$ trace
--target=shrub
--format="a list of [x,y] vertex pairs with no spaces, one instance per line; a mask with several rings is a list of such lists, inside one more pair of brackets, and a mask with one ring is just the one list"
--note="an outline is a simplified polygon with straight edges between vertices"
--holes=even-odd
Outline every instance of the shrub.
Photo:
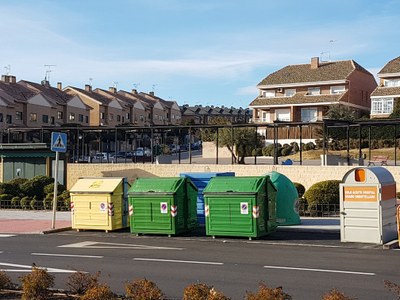
[[257,149],[253,149],[252,152],[252,156],[262,156],[262,148],[255,148]]
[[52,194],[47,194],[44,200],[43,201],[43,208],[46,210],[52,209],[53,199],[53,194],[51,193]]
[[400,299],[400,285],[399,285],[388,280],[384,280],[384,284],[386,288],[387,288],[391,291],[397,295],[398,299]]
[[310,206],[317,204],[339,204],[339,184],[342,182],[339,180],[328,180],[324,181],[318,182],[314,184],[305,192],[303,196],[307,201]]
[[93,287],[98,285],[98,279],[100,275],[100,272],[97,272],[97,273],[93,275],[89,273],[86,273],[78,271],[70,275],[67,280],[67,285],[71,292],[76,294],[81,295],[85,294],[87,291]]
[[216,290],[211,286],[201,283],[197,283],[199,284],[192,284],[188,286],[184,289],[184,294],[183,299],[186,300],[194,300],[192,299],[201,300],[230,300],[222,293]]
[[13,196],[9,194],[4,194],[0,195],[0,207],[4,207],[5,208],[10,206],[11,204],[11,200]]
[[336,289],[332,289],[331,291],[324,295],[323,296],[323,300],[351,300],[356,298],[351,298],[346,296],[341,292]]
[[36,176],[22,184],[21,187],[22,192],[27,196],[28,196],[32,197],[37,196],[38,199],[44,199],[45,195],[44,191],[44,187],[48,185],[54,181],[51,177],[41,175],[37,176]]
[[0,272],[0,291],[5,289],[9,289],[13,288],[13,286],[12,282],[10,278],[5,272],[1,271]]
[[286,156],[291,154],[293,149],[291,146],[287,146],[289,147],[285,147],[281,149],[281,154],[282,156]]
[[269,288],[265,283],[261,282],[259,285],[259,290],[255,293],[250,292],[246,292],[245,299],[248,300],[266,300],[264,299],[273,300],[289,300],[293,298],[289,295],[283,292],[282,287],[273,288]]
[[[43,189],[44,194],[54,193],[54,183],[55,182],[51,183],[45,186]],[[57,193],[58,195],[65,191],[65,186],[60,184],[58,184],[57,189]]]
[[0,182],[0,195],[5,194],[12,194],[13,192],[13,185],[10,185],[12,184],[6,182],[2,182],[1,184]]
[[305,188],[302,184],[297,182],[293,182],[293,183],[295,186],[297,190],[299,198],[303,197],[303,196],[305,192]]
[[267,146],[263,148],[262,147],[262,152],[263,156],[273,156],[274,154],[274,146],[275,145],[271,144]]
[[11,201],[11,207],[14,208],[19,208],[21,207],[20,203],[21,199],[19,196],[16,196],[12,198]]
[[46,269],[39,268],[34,266],[31,273],[26,275],[21,278],[23,295],[22,298],[24,300],[44,300],[49,298],[50,293],[49,288],[54,287],[54,276],[49,274]]
[[32,199],[28,196],[23,197],[20,201],[20,205],[22,209],[28,209],[30,206],[30,202]]
[[111,300],[118,299],[116,295],[111,291],[109,286],[105,284],[100,284],[92,287],[86,291],[84,295],[79,299],[84,300]]
[[299,144],[297,142],[293,142],[290,144],[292,147],[294,152],[297,153],[300,149]]
[[160,289],[159,289],[155,283],[146,279],[136,279],[131,282],[127,283],[126,282],[125,289],[127,299],[144,300],[154,300],[163,299],[164,295]]

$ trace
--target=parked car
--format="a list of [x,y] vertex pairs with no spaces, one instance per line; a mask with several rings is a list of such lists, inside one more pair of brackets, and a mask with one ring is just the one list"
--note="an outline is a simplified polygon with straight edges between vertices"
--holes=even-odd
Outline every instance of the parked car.
[[139,147],[134,151],[133,152],[133,156],[151,156],[151,150],[147,148]]
[[180,145],[175,144],[171,144],[170,146],[169,144],[170,151],[171,153],[175,153],[179,152],[180,148]]
[[98,152],[100,153],[96,153],[93,158],[99,160],[107,160],[109,156],[108,153],[104,152]]

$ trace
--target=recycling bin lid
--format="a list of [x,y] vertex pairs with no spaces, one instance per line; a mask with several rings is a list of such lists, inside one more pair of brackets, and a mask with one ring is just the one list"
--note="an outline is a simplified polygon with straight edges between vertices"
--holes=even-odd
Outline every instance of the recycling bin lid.
[[125,178],[111,177],[110,178],[104,177],[99,178],[80,178],[74,185],[70,190],[71,193],[112,193]]
[[213,177],[222,176],[235,176],[235,172],[183,172],[185,173],[180,173],[180,176],[183,177],[188,177],[193,180],[196,180],[209,179]]
[[245,177],[213,177],[210,181],[206,187],[203,192],[205,195],[216,194],[254,194],[258,193],[261,187],[265,184],[266,178],[264,177],[247,176]]
[[127,195],[138,194],[168,194],[170,195],[176,193],[179,188],[184,184],[186,178],[180,177],[157,177],[155,178],[138,178],[133,184],[129,190]]

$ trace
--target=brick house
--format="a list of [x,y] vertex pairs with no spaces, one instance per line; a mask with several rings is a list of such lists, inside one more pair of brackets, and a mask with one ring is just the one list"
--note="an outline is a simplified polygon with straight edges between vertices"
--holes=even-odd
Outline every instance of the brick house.
[[379,85],[371,94],[371,118],[385,118],[389,117],[393,110],[395,104],[400,98],[400,56],[388,62],[377,74],[380,80]]
[[253,111],[253,122],[264,123],[271,123],[275,121],[298,122],[314,122],[322,119],[331,105],[340,104],[350,107],[360,112],[369,112],[370,108],[370,95],[377,85],[373,75],[353,60],[325,62],[321,62],[318,57],[313,57],[310,64],[289,65],[269,75],[260,82],[257,86],[259,93],[258,97],[251,102],[249,106]]

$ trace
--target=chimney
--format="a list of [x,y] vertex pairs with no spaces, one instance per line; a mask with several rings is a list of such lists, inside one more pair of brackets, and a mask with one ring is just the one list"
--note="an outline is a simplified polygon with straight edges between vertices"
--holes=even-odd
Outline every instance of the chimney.
[[154,91],[150,91],[149,94],[152,96],[154,96]]
[[117,92],[117,91],[116,87],[109,87],[109,92],[113,93],[114,94],[118,93]]
[[9,76],[9,83],[16,83],[16,76],[11,76],[13,75]]
[[11,76],[6,75],[2,75],[1,77],[1,81],[7,83],[9,82],[9,77]]
[[311,58],[311,69],[317,69],[319,66],[319,57],[315,57]]
[[85,91],[90,92],[92,92],[92,86],[88,84],[85,84]]
[[57,82],[57,89],[62,90],[62,83],[61,82]]
[[138,93],[136,89],[132,89],[131,92],[133,94],[137,94]]

